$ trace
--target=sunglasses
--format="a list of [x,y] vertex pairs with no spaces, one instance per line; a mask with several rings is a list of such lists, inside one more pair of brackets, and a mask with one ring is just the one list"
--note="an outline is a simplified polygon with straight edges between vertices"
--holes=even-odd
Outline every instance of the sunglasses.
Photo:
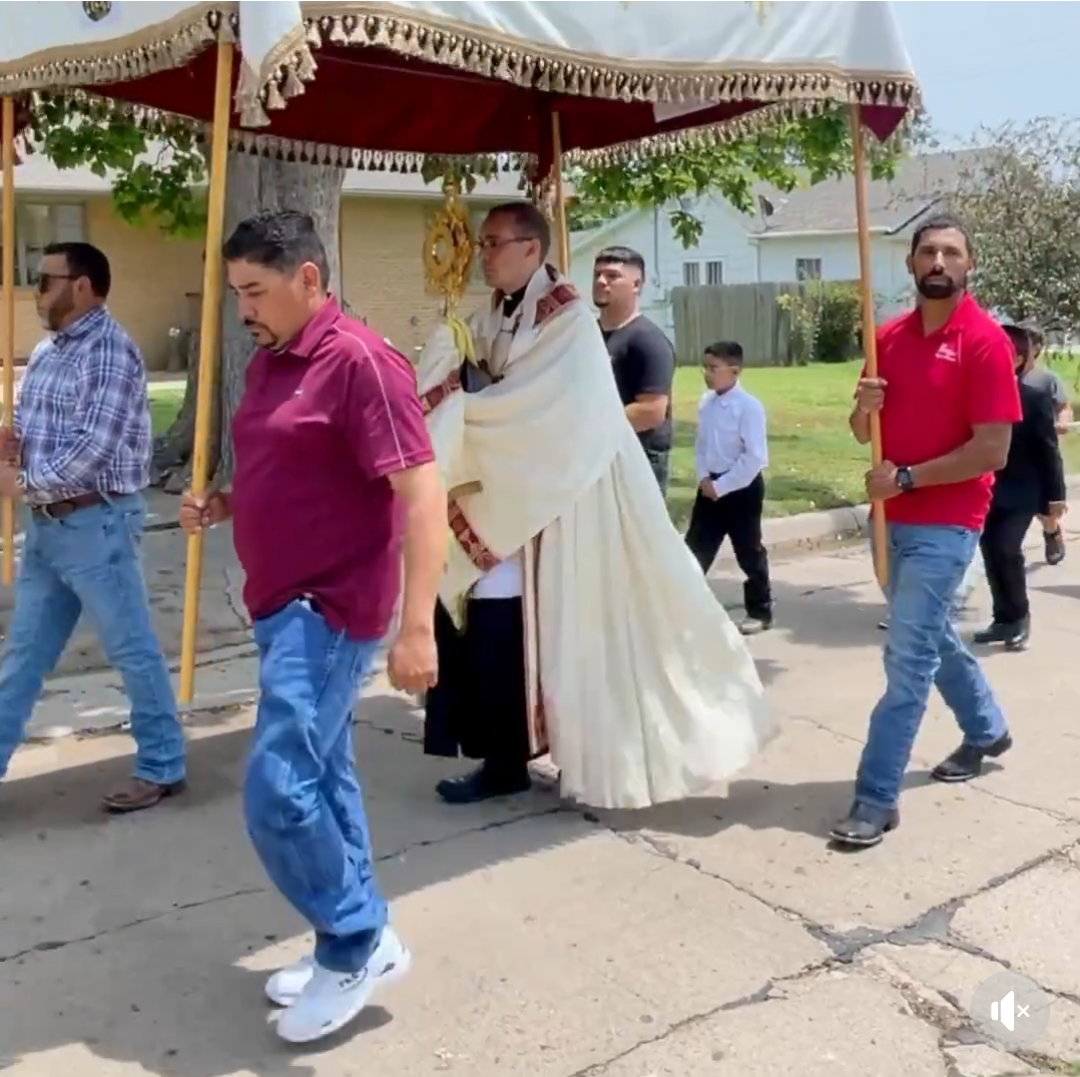
[[42,273],[38,275],[37,288],[39,294],[44,295],[50,290],[51,285],[54,280],[72,280],[77,279],[76,275],[70,274]]

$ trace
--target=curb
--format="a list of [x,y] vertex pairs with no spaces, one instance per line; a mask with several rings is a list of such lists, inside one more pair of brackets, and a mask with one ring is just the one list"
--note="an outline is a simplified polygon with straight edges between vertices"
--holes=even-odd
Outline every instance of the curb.
[[[869,535],[869,504],[851,505],[824,511],[799,514],[787,517],[773,517],[763,520],[763,541],[767,547],[817,545],[825,542],[848,541]],[[1067,493],[1070,502],[1080,500],[1080,475],[1066,476]]]

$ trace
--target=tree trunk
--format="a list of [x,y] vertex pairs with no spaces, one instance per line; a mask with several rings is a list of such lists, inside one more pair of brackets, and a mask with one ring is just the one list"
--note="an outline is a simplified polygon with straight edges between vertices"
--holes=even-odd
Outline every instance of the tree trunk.
[[[337,296],[341,296],[340,206],[345,170],[340,168],[291,163],[234,153],[229,157],[225,223],[226,238],[243,219],[259,212],[289,209],[310,213],[325,245],[330,265],[330,290]],[[231,482],[234,460],[230,426],[243,392],[246,368],[255,349],[250,335],[238,317],[234,298],[227,293],[223,299],[220,373],[210,470],[216,483]],[[155,481],[170,491],[179,492],[188,486],[193,448],[195,395],[198,375],[198,331],[194,331],[190,345],[187,388],[180,413],[170,430],[155,445]]]

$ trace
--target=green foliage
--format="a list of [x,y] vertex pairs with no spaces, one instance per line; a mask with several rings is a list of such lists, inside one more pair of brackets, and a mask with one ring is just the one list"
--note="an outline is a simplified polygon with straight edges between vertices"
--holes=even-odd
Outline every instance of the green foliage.
[[976,268],[972,283],[975,294],[984,305],[1016,321],[1035,320],[1045,328],[1056,327],[1071,329],[1080,325],[1080,153],[1080,122],[1039,119],[1023,124],[1009,124],[994,130],[983,130],[976,141],[983,148],[961,174],[958,191],[948,193],[948,203],[971,229],[976,246]]
[[113,202],[120,217],[132,225],[156,224],[167,233],[184,236],[202,235],[205,219],[205,198],[198,186],[206,180],[206,163],[192,126],[177,118],[156,118],[137,124],[127,108],[114,102],[86,97],[38,94],[32,104],[31,138],[34,149],[44,154],[60,169],[86,167],[100,177],[114,171]]
[[824,286],[821,300],[816,352],[814,357],[817,362],[842,362],[850,359],[858,349],[862,317],[861,294],[858,285],[844,282],[827,282]]
[[495,156],[487,156],[464,159],[432,155],[427,155],[424,160],[421,172],[424,182],[430,184],[440,180],[445,187],[454,186],[463,194],[469,195],[474,191],[479,179],[491,180],[498,177],[501,162]]
[[862,314],[860,288],[853,283],[812,281],[801,285],[798,291],[777,297],[777,305],[790,316],[793,359],[798,366],[812,362],[843,362],[848,360],[857,348]]
[[[699,241],[704,223],[692,211],[693,202],[705,196],[718,195],[743,212],[753,210],[755,187],[764,182],[784,192],[851,172],[853,159],[850,111],[838,104],[813,117],[786,122],[778,127],[722,144],[687,144],[683,149],[658,158],[630,160],[603,166],[575,167],[567,173],[576,193],[570,207],[571,229],[589,228],[633,209],[667,208],[670,226],[686,248],[692,247]],[[884,145],[867,135],[868,156],[874,178],[891,177],[904,147],[896,141]],[[909,142],[925,137],[925,120],[908,135]]]

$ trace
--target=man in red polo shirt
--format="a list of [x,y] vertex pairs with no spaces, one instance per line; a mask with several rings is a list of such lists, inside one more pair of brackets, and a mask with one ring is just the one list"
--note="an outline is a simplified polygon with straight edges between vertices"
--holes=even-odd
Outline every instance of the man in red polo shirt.
[[887,687],[871,716],[869,734],[859,767],[852,810],[830,831],[833,841],[858,848],[876,844],[900,822],[897,807],[905,770],[933,685],[953,711],[964,736],[961,746],[931,772],[937,781],[964,782],[980,775],[985,757],[998,757],[1012,745],[1004,716],[978,664],[962,642],[948,616],[950,603],[973,557],[990,504],[995,472],[1006,463],[1013,423],[1021,419],[1014,350],[1006,334],[965,290],[973,265],[973,247],[965,227],[952,216],[937,216],[921,224],[914,233],[908,262],[919,296],[916,310],[881,327],[877,337],[879,377],[860,379],[850,426],[858,442],[870,442],[870,414],[881,413],[884,462],[866,475],[867,498],[883,502],[889,527],[888,634],[884,657]]
[[245,594],[260,654],[260,700],[245,782],[245,815],[251,839],[271,879],[317,932],[314,956],[271,977],[266,994],[286,1009],[276,1026],[282,1039],[306,1043],[338,1031],[367,1005],[376,987],[406,972],[410,956],[387,922],[387,906],[373,878],[371,845],[353,758],[351,716],[361,678],[391,623],[405,557],[401,625],[389,656],[389,677],[398,688],[419,694],[434,685],[437,675],[433,616],[446,553],[447,507],[410,364],[383,339],[344,313],[326,290],[328,259],[310,217],[293,211],[249,217],[227,241],[223,253],[240,315],[260,346],[247,371],[245,392],[232,426],[236,461],[233,488],[199,500],[186,496],[180,521],[188,532],[233,518],[235,547],[246,574]]

